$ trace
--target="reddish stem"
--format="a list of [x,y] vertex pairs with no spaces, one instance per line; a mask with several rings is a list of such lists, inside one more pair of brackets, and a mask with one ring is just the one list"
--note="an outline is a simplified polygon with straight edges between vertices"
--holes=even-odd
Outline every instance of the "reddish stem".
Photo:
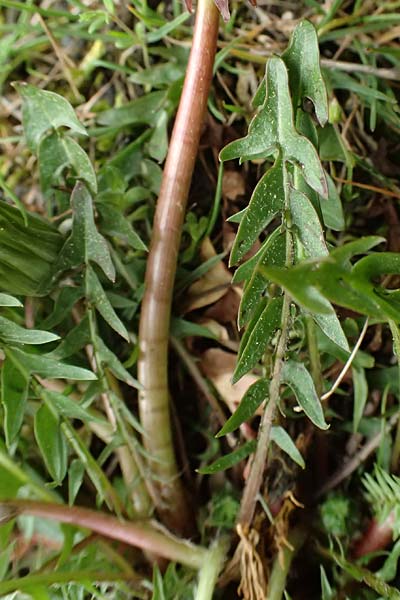
[[378,523],[375,519],[371,519],[368,528],[362,536],[356,543],[352,553],[355,558],[360,558],[368,554],[382,550],[384,550],[393,540],[393,526],[395,517],[393,512],[388,515],[388,516],[383,523]]
[[109,538],[120,541],[126,544],[136,546],[155,555],[179,562],[195,569],[199,569],[203,566],[207,551],[203,548],[178,539],[172,535],[166,530],[148,521],[132,522],[122,521],[111,515],[98,511],[76,506],[72,507],[60,504],[20,500],[0,502],[0,524],[20,515],[29,515],[51,519],[88,529]]
[[182,228],[191,180],[196,158],[212,75],[218,31],[219,15],[213,0],[199,0],[197,9],[192,46],[181,98],[172,134],[153,225],[153,231],[145,278],[145,293],[142,304],[139,335],[140,341],[140,353],[138,367],[139,380],[143,387],[140,396],[140,416],[144,432],[143,441],[150,458],[150,469],[159,493],[156,507],[161,520],[172,530],[187,536],[193,529],[193,514],[180,479],[174,450],[170,419],[167,365],[170,317],[173,289]]

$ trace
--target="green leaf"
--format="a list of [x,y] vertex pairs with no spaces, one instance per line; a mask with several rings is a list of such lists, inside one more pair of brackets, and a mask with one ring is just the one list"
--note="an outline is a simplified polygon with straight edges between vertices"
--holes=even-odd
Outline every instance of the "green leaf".
[[[270,265],[275,266],[284,266],[286,258],[286,234],[277,229],[264,242],[260,250],[255,256],[255,260],[251,259],[244,264],[248,266],[251,260],[251,268],[246,276],[247,281],[240,304],[238,319],[239,328],[243,327],[249,320],[261,299],[263,294],[267,287],[269,282],[262,272],[262,267]],[[240,266],[237,273],[241,268]]]
[[119,210],[108,204],[100,202],[96,205],[101,217],[100,226],[101,231],[107,235],[114,236],[126,242],[135,250],[141,250],[148,251],[146,246],[135,231],[132,226]]
[[284,207],[284,196],[283,167],[282,160],[278,158],[273,167],[268,170],[258,183],[254,191],[247,209],[240,223],[230,257],[230,264],[231,266],[237,263],[255,243],[259,235],[278,213],[282,212]]
[[11,361],[5,360],[2,367],[1,376],[1,398],[4,411],[4,428],[7,446],[9,447],[16,438],[18,434],[22,424],[25,411],[29,384],[29,379],[20,372]]
[[272,337],[281,324],[283,300],[281,297],[271,299],[266,306],[260,303],[260,311],[256,311],[241,341],[238,360],[235,371],[232,378],[232,382],[236,383],[239,379],[256,365],[264,353]]
[[290,208],[293,225],[297,228],[297,232],[304,248],[306,255],[310,258],[329,255],[324,239],[323,231],[317,214],[312,204],[306,195],[293,188],[290,188]]
[[60,135],[57,131],[51,135],[46,137],[40,142],[39,149],[39,161],[41,186],[44,194],[47,194],[52,187],[59,184],[61,173],[67,168],[72,168],[74,172],[75,177],[85,182],[93,193],[97,193],[97,182],[95,173],[91,162],[85,151],[81,148],[77,142],[70,137]]
[[65,438],[60,429],[59,420],[45,403],[38,410],[35,415],[34,424],[35,437],[44,460],[47,469],[56,483],[60,485],[66,475],[67,467],[68,452]]
[[85,276],[85,282],[87,298],[96,308],[105,320],[110,326],[113,329],[126,340],[129,341],[129,335],[124,325],[115,312],[109,300],[106,295],[102,286],[94,270],[88,264],[87,266]]
[[75,268],[83,264],[88,265],[90,261],[97,264],[111,281],[115,281],[115,270],[106,240],[98,232],[95,225],[93,211],[92,198],[86,187],[81,183],[77,183],[73,191],[71,198],[71,203],[73,211],[73,223],[71,235],[65,243],[62,249],[59,257],[54,269],[55,273],[71,268]]
[[396,577],[398,569],[398,563],[400,556],[400,540],[397,540],[393,547],[390,549],[390,553],[382,566],[376,574],[378,578],[386,582],[390,582]]
[[255,451],[257,444],[257,440],[251,440],[232,452],[219,458],[211,464],[205,467],[198,469],[197,471],[202,474],[213,474],[217,472],[225,470],[230,468],[244,459],[248,456]]
[[71,507],[73,505],[82,483],[85,471],[85,466],[83,462],[79,459],[74,459],[71,463],[68,472],[68,503]]
[[34,296],[43,295],[49,291],[51,270],[56,259],[63,241],[61,235],[56,228],[42,218],[31,213],[26,213],[27,224],[17,208],[0,201],[0,289],[9,293]]
[[46,331],[30,329],[26,329],[7,319],[0,316],[0,337],[3,342],[7,344],[25,344],[36,345],[48,343],[60,339],[58,335]]
[[96,375],[92,372],[86,369],[63,363],[53,359],[45,355],[29,354],[17,348],[7,348],[5,351],[7,357],[11,360],[21,373],[27,377],[32,373],[37,374],[43,377],[49,377],[53,379],[68,379],[86,381],[96,379]]
[[347,339],[343,331],[342,327],[338,318],[332,307],[332,314],[321,314],[315,313],[311,315],[314,320],[328,338],[334,342],[338,346],[348,352],[350,351]]
[[20,82],[13,85],[21,95],[23,100],[22,113],[22,120],[25,134],[29,148],[34,152],[37,151],[40,142],[45,133],[51,130],[55,130],[64,126],[82,135],[87,135],[85,128],[81,125],[77,118],[73,109],[66,99],[53,92],[45,91],[28,84]]
[[23,305],[18,299],[13,296],[4,293],[0,293],[0,306],[17,307],[22,307]]
[[313,144],[306,138],[297,133],[293,120],[293,112],[288,83],[288,76],[285,64],[281,58],[273,57],[267,62],[266,81],[267,89],[265,102],[258,113],[251,122],[248,135],[246,137],[228,144],[221,152],[220,157],[223,161],[239,158],[246,160],[265,158],[278,151],[284,163],[288,162],[300,166],[303,176],[312,189],[325,198],[327,194],[327,185],[324,172]]
[[167,129],[168,123],[168,114],[165,110],[161,110],[158,115],[155,122],[155,127],[149,142],[148,147],[149,155],[160,163],[165,159],[168,148],[168,133]]
[[76,326],[69,330],[67,334],[63,338],[61,342],[52,352],[48,353],[48,356],[57,360],[63,360],[68,357],[74,355],[87,345],[91,343],[90,329],[88,315],[86,314]]
[[334,596],[334,594],[326,574],[324,567],[320,564],[320,569],[321,591],[321,600],[332,600]]
[[124,382],[128,385],[134,388],[140,389],[140,384],[125,368],[114,353],[106,346],[100,337],[96,336],[95,342],[98,352],[98,356],[102,363],[103,364],[110,369],[110,370],[117,378]]
[[320,202],[321,212],[325,226],[335,231],[343,231],[345,227],[344,215],[341,200],[335,185],[331,177],[326,173],[326,178],[328,186],[328,200]]
[[45,320],[41,322],[42,327],[47,328],[45,329],[51,328],[57,325],[67,318],[76,302],[84,296],[84,293],[81,287],[73,287],[67,285],[59,288],[57,297],[56,298],[53,310]]
[[353,433],[357,433],[360,422],[363,415],[365,406],[368,398],[368,384],[366,378],[364,369],[358,368],[352,368],[353,384],[354,401],[353,416]]
[[171,335],[179,339],[191,336],[202,337],[213,339],[217,338],[216,334],[209,329],[205,326],[189,321],[185,320],[181,318],[172,317],[171,321],[170,332]]
[[327,257],[319,260],[305,261],[290,269],[280,269],[276,267],[263,268],[263,273],[272,280],[288,290],[294,299],[301,305],[312,312],[330,314],[333,310],[325,298],[331,302],[369,316],[383,320],[391,319],[396,322],[400,322],[400,299],[398,290],[385,290],[375,283],[375,279],[384,274],[400,274],[400,258],[398,254],[392,253],[375,253],[361,259],[352,268],[349,259],[355,254],[363,252],[367,248],[380,242],[380,238],[368,238],[357,240],[335,250]]
[[313,313],[319,313],[328,315],[332,314],[332,308],[330,304],[316,286],[310,280],[310,271],[314,266],[314,262],[307,261],[289,269],[271,266],[261,268],[264,276],[287,290],[295,301],[301,306]]
[[320,400],[316,392],[313,381],[311,376],[303,364],[292,360],[289,360],[284,363],[281,374],[281,382],[289,386],[295,395],[298,403],[304,412],[315,425],[321,429],[328,429],[329,425],[326,423]]
[[271,433],[270,438],[274,443],[278,445],[280,449],[290,456],[291,459],[298,464],[301,468],[305,469],[305,464],[304,459],[291,438],[287,432],[282,427],[278,426],[273,426],[271,429]]
[[296,27],[292,34],[289,46],[286,51],[282,54],[282,58],[285,62],[288,69],[290,86],[292,93],[294,109],[301,107],[302,103],[306,99],[312,101],[319,124],[323,127],[326,123],[328,119],[328,103],[326,89],[320,66],[320,59],[317,33],[313,25],[308,20],[302,20]]
[[153,126],[158,113],[164,102],[166,97],[165,91],[157,91],[145,95],[128,103],[121,107],[109,109],[99,114],[98,118],[98,122],[102,125],[110,127],[122,128],[131,125],[145,124]]
[[56,413],[67,419],[78,419],[84,422],[91,422],[106,423],[106,421],[95,416],[84,408],[76,401],[70,397],[59,392],[42,389],[41,396],[47,405],[53,408],[55,413]]
[[338,247],[331,251],[331,255],[335,260],[337,262],[344,266],[346,266],[349,260],[353,257],[359,254],[364,254],[377,245],[385,241],[385,238],[378,236],[366,236],[353,241]]
[[222,428],[216,435],[216,437],[224,436],[238,428],[243,423],[252,417],[262,402],[268,398],[269,388],[270,382],[265,379],[260,379],[251,385],[245,393],[238,407]]

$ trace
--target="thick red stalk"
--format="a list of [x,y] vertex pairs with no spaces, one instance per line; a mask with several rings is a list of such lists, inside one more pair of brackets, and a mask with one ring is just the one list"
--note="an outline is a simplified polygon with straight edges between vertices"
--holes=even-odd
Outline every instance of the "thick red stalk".
[[191,533],[193,520],[192,512],[180,479],[174,449],[170,418],[167,365],[168,357],[168,343],[172,297],[183,222],[190,185],[196,158],[212,75],[218,31],[219,15],[213,0],[199,0],[197,8],[192,46],[183,89],[170,143],[154,220],[153,231],[146,271],[145,288],[140,321],[140,353],[138,366],[139,380],[143,387],[140,396],[140,417],[144,431],[143,442],[150,456],[149,463],[150,473],[159,492],[157,510],[162,521],[172,530],[186,535]]

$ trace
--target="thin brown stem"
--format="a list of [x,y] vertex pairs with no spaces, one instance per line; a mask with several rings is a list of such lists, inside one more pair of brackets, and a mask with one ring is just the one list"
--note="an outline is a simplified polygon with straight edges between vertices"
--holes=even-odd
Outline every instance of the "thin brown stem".
[[212,76],[218,31],[219,15],[213,0],[199,0],[194,31],[193,41],[181,99],[171,139],[154,220],[152,238],[146,271],[145,288],[140,321],[140,353],[138,365],[138,375],[143,388],[140,394],[140,415],[144,433],[143,441],[150,456],[149,467],[159,491],[157,509],[161,519],[171,530],[187,535],[193,528],[193,515],[180,479],[173,444],[170,417],[167,368],[169,327],[173,289],[182,228],[191,179],[194,167]]
[[203,565],[207,550],[199,546],[180,540],[171,534],[167,530],[148,521],[132,522],[123,521],[111,515],[78,506],[71,507],[60,504],[40,502],[25,500],[14,500],[0,502],[0,523],[3,523],[19,515],[30,515],[50,519],[88,529],[109,538],[120,541],[126,544],[139,547],[144,550],[172,561],[176,561],[195,569],[200,569]]

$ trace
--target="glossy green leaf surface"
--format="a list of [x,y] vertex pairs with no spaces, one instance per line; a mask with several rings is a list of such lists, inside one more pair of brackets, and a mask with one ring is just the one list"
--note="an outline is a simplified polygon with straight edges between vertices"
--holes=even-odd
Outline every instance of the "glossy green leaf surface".
[[295,395],[299,405],[307,416],[315,425],[321,429],[326,429],[329,427],[325,420],[324,414],[322,409],[321,402],[315,390],[314,384],[310,374],[302,363],[293,360],[289,360],[284,363],[281,375],[281,382],[287,384],[291,389]]

